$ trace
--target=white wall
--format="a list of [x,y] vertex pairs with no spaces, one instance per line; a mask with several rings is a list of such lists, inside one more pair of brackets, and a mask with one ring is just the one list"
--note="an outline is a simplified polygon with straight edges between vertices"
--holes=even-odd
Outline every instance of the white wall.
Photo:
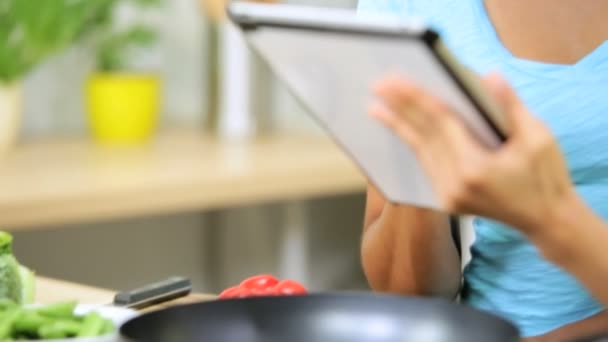
[[[204,84],[205,71],[203,22],[197,0],[170,0],[161,8],[145,15],[145,19],[157,24],[160,34],[159,45],[148,53],[154,56],[145,60],[149,63],[150,58],[159,70],[164,83],[164,107],[162,115],[163,122],[166,126],[183,125],[198,125],[203,121],[205,97]],[[86,121],[83,88],[87,78],[94,69],[94,54],[90,49],[92,44],[82,43],[66,52],[52,58],[35,70],[25,81],[25,110],[23,132],[25,138],[61,135],[75,135],[80,136],[86,134]]]
[[[157,25],[160,33],[160,45],[150,52],[160,71],[164,84],[164,106],[162,117],[165,126],[201,125],[205,118],[206,98],[207,94],[205,81],[208,72],[205,60],[206,52],[206,40],[204,20],[198,0],[165,0],[163,7],[144,16],[147,21]],[[33,72],[25,81],[25,110],[23,132],[25,138],[58,135],[56,134],[83,136],[86,132],[86,118],[83,97],[83,84],[94,68],[94,55],[90,49],[91,45],[81,44],[58,56],[53,57]],[[274,111],[273,116],[279,129],[318,131],[318,127],[306,116],[301,108],[280,85],[274,84]],[[355,5],[355,0],[289,0],[288,3],[330,6],[351,7]]]

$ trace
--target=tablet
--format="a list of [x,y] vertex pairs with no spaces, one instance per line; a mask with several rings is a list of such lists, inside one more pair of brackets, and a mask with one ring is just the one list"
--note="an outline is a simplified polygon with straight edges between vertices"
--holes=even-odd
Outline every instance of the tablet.
[[353,10],[325,8],[294,5],[274,5],[237,2],[228,6],[228,16],[242,31],[251,49],[263,59],[277,77],[302,104],[308,112],[349,156],[370,181],[390,202],[442,210],[427,178],[411,149],[392,132],[367,114],[369,103],[374,99],[370,87],[378,79],[392,72],[405,76],[436,95],[453,108],[463,122],[480,142],[490,148],[496,148],[507,138],[509,129],[506,122],[471,72],[460,64],[443,43],[440,36],[419,20],[377,15],[362,15]]

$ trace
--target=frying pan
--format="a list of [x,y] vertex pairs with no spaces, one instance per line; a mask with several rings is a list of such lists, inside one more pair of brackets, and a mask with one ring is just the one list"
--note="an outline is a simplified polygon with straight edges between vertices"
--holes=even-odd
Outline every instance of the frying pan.
[[121,327],[121,334],[126,341],[217,342],[408,342],[519,342],[519,331],[511,324],[494,316],[466,306],[439,299],[405,297],[354,292],[334,294],[316,294],[305,296],[279,297],[261,297],[212,301],[175,307],[145,314],[130,320]]

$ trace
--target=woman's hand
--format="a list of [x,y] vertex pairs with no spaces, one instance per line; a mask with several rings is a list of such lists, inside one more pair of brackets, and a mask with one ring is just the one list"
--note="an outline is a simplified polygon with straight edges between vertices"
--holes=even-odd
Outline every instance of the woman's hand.
[[[509,119],[511,131],[508,141],[498,149],[491,150],[478,143],[445,104],[421,89],[397,77],[389,77],[376,84],[375,91],[382,103],[371,108],[369,113],[394,131],[405,142],[411,145],[429,176],[436,193],[445,208],[451,212],[478,215],[502,221],[522,231],[537,245],[546,258],[573,274],[603,304],[608,306],[608,250],[608,231],[606,223],[590,209],[575,192],[563,157],[555,140],[545,125],[532,116],[505,81],[497,76],[491,76],[483,81]],[[581,321],[582,326],[558,330],[546,336],[547,340],[564,340],[570,337],[605,330],[607,317],[598,316],[592,320]]]
[[478,215],[498,220],[516,227],[529,235],[542,231],[543,223],[561,210],[580,202],[571,183],[565,161],[555,140],[547,127],[530,113],[509,85],[497,74],[484,79],[485,88],[494,96],[503,112],[507,115],[511,129],[508,141],[501,147],[493,150],[486,148],[475,139],[446,104],[429,93],[404,79],[396,76],[387,77],[374,85],[374,91],[381,101],[371,107],[369,113],[395,132],[403,141],[412,147],[432,183],[435,192],[444,208],[453,213]]

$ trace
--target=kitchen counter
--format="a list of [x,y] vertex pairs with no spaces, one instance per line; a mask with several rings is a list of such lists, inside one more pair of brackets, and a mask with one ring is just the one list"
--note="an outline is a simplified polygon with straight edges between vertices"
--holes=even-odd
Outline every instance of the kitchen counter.
[[114,292],[110,290],[85,285],[51,278],[36,276],[36,294],[35,303],[48,304],[61,301],[72,300],[77,300],[82,303],[87,304],[107,304],[113,301]]
[[164,132],[149,146],[118,149],[97,147],[87,140],[51,140],[21,145],[0,159],[0,226],[10,231],[32,228],[56,227],[72,223],[99,221],[140,216],[216,209],[262,202],[300,199],[363,192],[365,188],[365,178],[331,140],[321,137],[270,136],[242,142],[228,142],[202,135],[198,130]]
[[[115,291],[56,279],[38,276],[36,280],[36,294],[35,303],[48,304],[61,301],[76,300],[80,303],[102,305],[111,303],[114,297]],[[188,296],[147,308],[140,311],[144,312],[156,310],[167,307],[215,299],[215,295],[207,294],[193,293]]]

